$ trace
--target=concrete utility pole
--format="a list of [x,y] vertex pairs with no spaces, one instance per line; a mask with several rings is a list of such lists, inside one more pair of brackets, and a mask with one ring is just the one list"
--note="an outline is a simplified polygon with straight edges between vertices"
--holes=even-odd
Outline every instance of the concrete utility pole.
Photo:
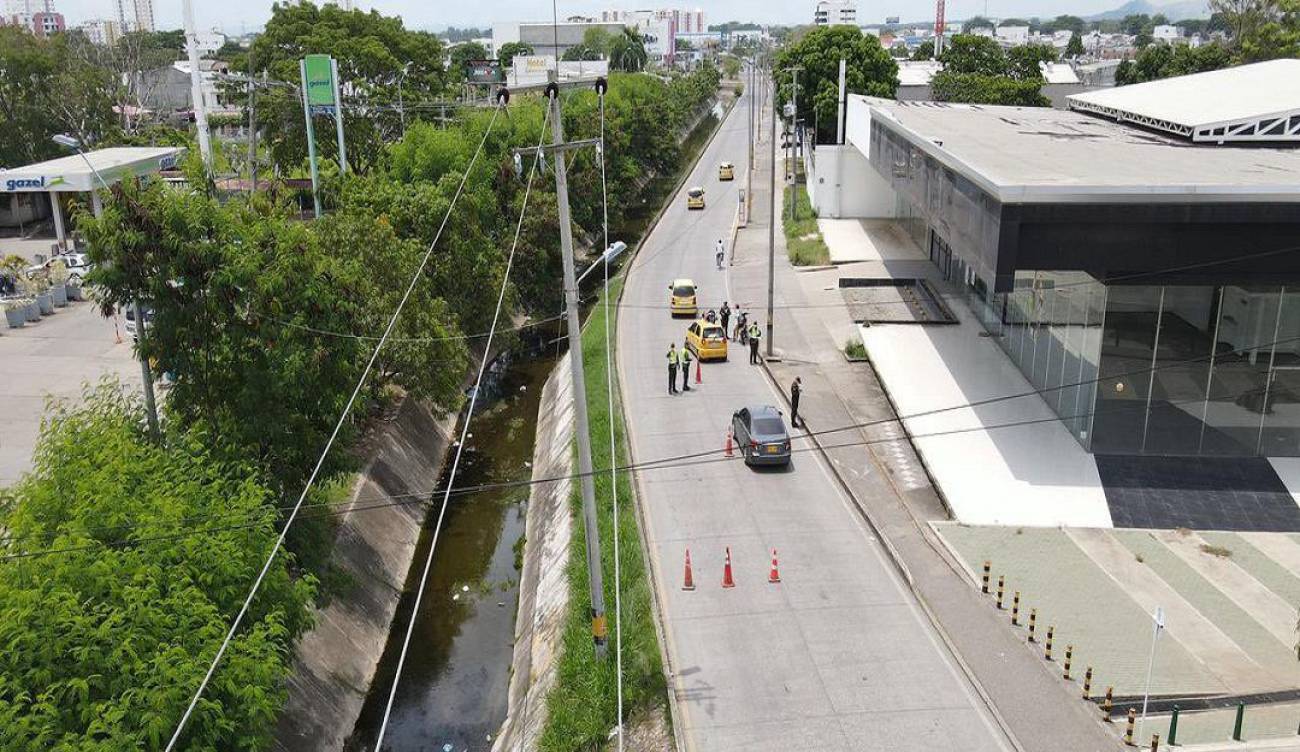
[[837,116],[836,127],[836,145],[840,145],[844,143],[844,115],[846,107],[846,59],[842,58],[839,63]]
[[249,104],[248,127],[248,160],[250,176],[250,194],[256,191],[257,174],[256,167],[256,115],[255,102],[257,86],[254,70],[254,56],[250,48],[249,59],[249,75],[248,90]]
[[790,69],[793,73],[793,113],[791,119],[791,133],[790,152],[791,156],[790,175],[790,215],[791,219],[797,218],[797,178],[799,153],[798,152],[798,124],[799,120],[798,107],[798,73],[802,70],[802,66],[796,66]]
[[[770,359],[773,354],[774,277],[775,239],[775,226],[777,218],[775,185],[777,165],[776,166],[777,151],[775,138],[777,117],[774,111],[771,123],[772,149],[772,159],[770,181],[769,253],[768,290],[766,332],[766,349],[765,356]],[[776,81],[774,74],[772,78],[774,110],[777,105],[775,93]]]
[[551,70],[550,79],[552,86],[546,90],[550,100],[553,158],[562,251],[564,290],[566,304],[568,340],[575,405],[575,422],[586,549],[591,595],[592,634],[597,656],[604,659],[606,652],[607,632],[606,628],[599,535],[597,520],[581,336],[570,211],[567,189],[567,170],[560,98],[556,72]]
[[200,152],[207,171],[211,174],[213,167],[213,161],[205,107],[202,94],[200,59],[197,43],[192,0],[182,0],[183,8],[183,19],[190,67],[191,95]]

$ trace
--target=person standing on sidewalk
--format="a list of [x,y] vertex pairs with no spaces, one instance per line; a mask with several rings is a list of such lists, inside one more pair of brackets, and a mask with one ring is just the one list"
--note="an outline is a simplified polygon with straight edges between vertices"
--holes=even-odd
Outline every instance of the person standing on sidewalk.
[[724,333],[724,338],[730,338],[730,333],[728,329],[731,312],[726,301],[724,301],[719,311],[719,317],[721,326]]
[[761,363],[761,359],[758,353],[760,340],[762,335],[758,323],[754,323],[749,326],[748,335],[748,341],[750,352],[750,364],[757,364]]
[[802,389],[800,377],[796,376],[790,387],[790,398],[792,410],[791,415],[791,427],[796,428],[799,424],[799,406]]
[[681,366],[682,386],[681,388],[683,392],[691,390],[689,386],[690,368],[692,357],[686,342],[684,342],[682,347],[679,352],[679,358]]
[[676,381],[678,367],[679,356],[674,343],[670,343],[669,349],[667,353],[668,369],[668,394],[677,394]]

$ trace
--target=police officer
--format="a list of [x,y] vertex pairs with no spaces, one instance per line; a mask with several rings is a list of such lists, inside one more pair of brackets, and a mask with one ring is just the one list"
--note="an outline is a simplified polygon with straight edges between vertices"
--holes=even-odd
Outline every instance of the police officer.
[[719,315],[721,326],[723,330],[725,338],[730,339],[730,334],[728,327],[731,311],[726,301],[724,301],[719,311]]
[[690,368],[692,357],[685,341],[679,352],[679,358],[681,366],[682,386],[682,391],[690,391],[689,382],[690,372]]
[[759,364],[761,359],[758,353],[760,340],[762,335],[761,330],[758,323],[754,323],[749,326],[748,333],[748,340],[750,351],[750,364]]
[[675,343],[671,343],[667,353],[668,369],[668,394],[677,394],[676,381],[679,359],[678,352],[675,347]]

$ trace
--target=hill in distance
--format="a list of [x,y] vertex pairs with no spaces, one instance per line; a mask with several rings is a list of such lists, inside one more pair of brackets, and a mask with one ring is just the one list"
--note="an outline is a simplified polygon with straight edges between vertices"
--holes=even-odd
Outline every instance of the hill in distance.
[[1129,0],[1117,8],[1087,17],[1087,20],[1118,20],[1130,15],[1144,14],[1148,15],[1163,14],[1172,22],[1189,19],[1208,18],[1210,13],[1206,0],[1177,0],[1169,3],[1157,4],[1147,0]]

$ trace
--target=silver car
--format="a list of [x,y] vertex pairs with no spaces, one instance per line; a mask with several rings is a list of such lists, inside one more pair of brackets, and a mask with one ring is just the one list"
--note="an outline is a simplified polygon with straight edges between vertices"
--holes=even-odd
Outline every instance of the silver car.
[[747,465],[769,464],[774,465],[787,465],[791,459],[791,441],[781,413],[776,407],[768,405],[746,407],[733,413],[732,420],[733,437],[738,444]]

